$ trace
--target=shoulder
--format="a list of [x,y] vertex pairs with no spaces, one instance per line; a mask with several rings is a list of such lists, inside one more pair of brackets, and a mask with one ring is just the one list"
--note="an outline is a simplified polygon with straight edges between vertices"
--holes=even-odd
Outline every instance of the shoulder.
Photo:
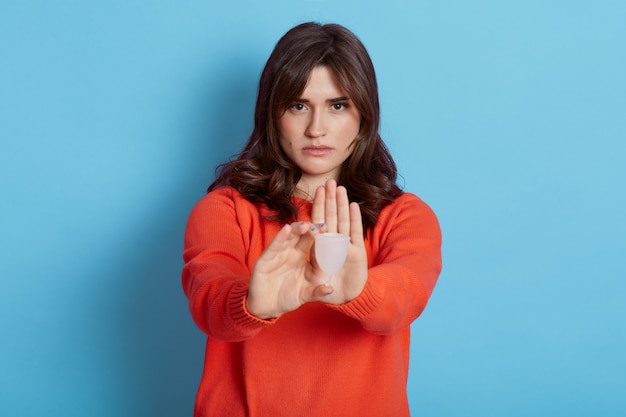
[[221,186],[214,189],[205,195],[196,203],[196,207],[201,207],[219,205],[228,205],[228,206],[244,204],[246,203],[251,204],[235,188],[228,186]]
[[384,208],[381,212],[380,218],[392,218],[407,212],[416,215],[418,214],[422,216],[432,217],[437,218],[431,207],[417,195],[407,192],[405,192]]
[[245,199],[237,190],[229,186],[221,186],[211,191],[202,197],[194,206],[191,212],[191,216],[222,215],[228,213],[234,214],[241,211],[257,211],[254,204]]
[[405,192],[382,210],[380,214],[374,229],[377,234],[385,235],[395,230],[411,231],[418,231],[435,238],[439,239],[441,232],[439,222],[436,215],[430,206],[415,194]]

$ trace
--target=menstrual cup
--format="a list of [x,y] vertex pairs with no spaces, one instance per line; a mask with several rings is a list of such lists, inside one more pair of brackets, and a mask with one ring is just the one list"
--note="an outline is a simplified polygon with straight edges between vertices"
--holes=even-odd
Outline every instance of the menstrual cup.
[[317,262],[325,273],[327,274],[327,285],[330,285],[330,281],[333,274],[338,271],[345,262],[348,250],[350,240],[349,236],[336,233],[322,233],[315,236],[315,255]]

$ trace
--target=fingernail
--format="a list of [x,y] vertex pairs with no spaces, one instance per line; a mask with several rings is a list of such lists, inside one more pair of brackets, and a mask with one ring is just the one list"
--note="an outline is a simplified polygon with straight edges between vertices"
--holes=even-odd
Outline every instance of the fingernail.
[[334,293],[334,290],[332,290],[328,292],[327,291],[326,295],[330,295]]
[[323,227],[327,224],[325,223],[323,223],[319,226],[322,227]]
[[317,227],[314,226],[310,229],[313,231],[317,230]]

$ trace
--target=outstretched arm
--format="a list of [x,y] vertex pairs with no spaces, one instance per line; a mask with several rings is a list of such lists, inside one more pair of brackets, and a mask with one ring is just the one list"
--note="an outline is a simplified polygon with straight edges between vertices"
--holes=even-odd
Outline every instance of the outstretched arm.
[[324,301],[343,313],[360,321],[365,329],[378,334],[390,334],[408,327],[424,310],[441,270],[441,234],[437,218],[429,207],[415,195],[405,194],[381,212],[377,225],[369,235],[369,243],[372,259],[368,260],[363,239],[360,211],[356,203],[349,203],[345,189],[330,181],[316,193],[312,214],[313,222],[326,222],[329,230],[350,235],[351,245],[345,265],[334,277],[335,293]]

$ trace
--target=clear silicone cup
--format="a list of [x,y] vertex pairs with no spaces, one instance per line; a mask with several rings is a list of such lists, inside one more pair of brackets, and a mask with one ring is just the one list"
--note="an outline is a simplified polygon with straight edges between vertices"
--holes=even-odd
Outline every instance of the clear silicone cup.
[[332,275],[340,269],[344,263],[346,259],[350,240],[349,236],[336,233],[322,233],[315,236],[315,256],[318,264],[327,275],[327,285],[330,285]]

